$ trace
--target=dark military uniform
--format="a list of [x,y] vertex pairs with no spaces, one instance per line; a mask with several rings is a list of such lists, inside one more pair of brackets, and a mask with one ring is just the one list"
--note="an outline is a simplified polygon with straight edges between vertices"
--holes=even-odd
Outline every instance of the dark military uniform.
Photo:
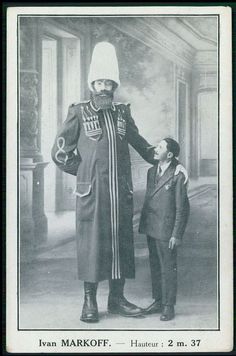
[[96,107],[91,101],[70,106],[67,118],[57,136],[52,151],[52,158],[59,168],[66,172],[77,176],[77,184],[75,192],[77,197],[76,212],[79,279],[91,282],[97,282],[107,279],[134,278],[135,274],[132,218],[133,214],[133,193],[131,173],[131,165],[128,144],[132,145],[145,160],[152,162],[153,151],[148,143],[139,133],[130,113],[129,105],[113,103],[110,109],[102,110]]

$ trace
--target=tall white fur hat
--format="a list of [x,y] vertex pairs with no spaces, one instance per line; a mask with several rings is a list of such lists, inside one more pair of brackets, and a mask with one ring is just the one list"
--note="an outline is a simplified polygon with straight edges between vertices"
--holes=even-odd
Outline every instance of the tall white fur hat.
[[91,91],[93,91],[93,88],[91,84],[94,80],[105,79],[114,81],[118,86],[120,85],[119,74],[119,70],[115,47],[111,43],[107,42],[100,42],[95,45],[92,56],[89,73],[88,78],[88,85]]

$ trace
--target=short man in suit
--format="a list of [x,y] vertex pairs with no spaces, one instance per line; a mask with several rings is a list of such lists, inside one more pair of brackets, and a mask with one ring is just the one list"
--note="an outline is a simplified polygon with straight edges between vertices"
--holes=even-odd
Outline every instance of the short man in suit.
[[174,140],[170,138],[165,138],[160,142],[155,151],[155,157],[158,161],[154,166],[149,169],[147,177],[147,189],[139,227],[139,232],[147,235],[150,262],[152,285],[152,294],[154,301],[146,310],[146,314],[161,313],[160,320],[165,321],[173,319],[175,315],[174,306],[176,302],[177,284],[177,248],[180,244],[185,230],[189,214],[189,203],[184,175],[180,172],[178,175],[174,175],[177,162],[176,157],[178,157],[180,150],[179,144]]

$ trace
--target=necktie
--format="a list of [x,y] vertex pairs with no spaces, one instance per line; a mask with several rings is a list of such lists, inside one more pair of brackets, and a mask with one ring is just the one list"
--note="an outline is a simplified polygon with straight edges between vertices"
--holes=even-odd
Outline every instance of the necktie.
[[161,177],[162,170],[160,166],[158,166],[157,174],[156,178],[156,182],[158,182]]

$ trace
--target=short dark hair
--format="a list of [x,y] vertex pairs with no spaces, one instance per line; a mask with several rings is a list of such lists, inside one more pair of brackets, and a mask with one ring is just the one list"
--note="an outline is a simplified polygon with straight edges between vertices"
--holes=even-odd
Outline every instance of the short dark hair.
[[165,140],[167,144],[167,150],[172,153],[174,157],[178,157],[180,152],[180,147],[178,142],[171,138],[167,137],[168,138],[164,138],[164,142]]

